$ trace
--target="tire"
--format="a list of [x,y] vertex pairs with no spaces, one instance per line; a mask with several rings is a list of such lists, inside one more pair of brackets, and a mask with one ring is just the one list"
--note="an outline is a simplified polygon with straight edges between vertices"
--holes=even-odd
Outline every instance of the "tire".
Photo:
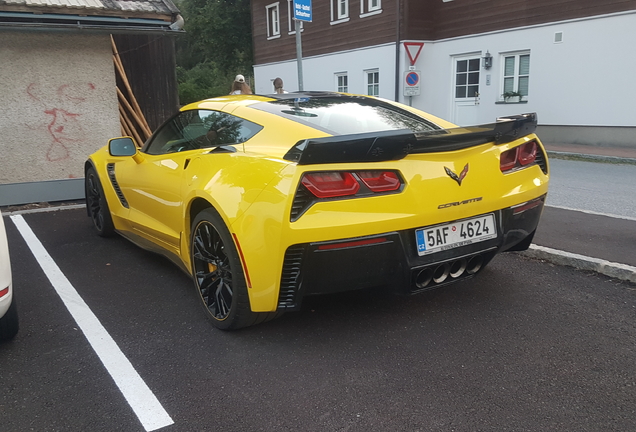
[[12,339],[17,333],[19,329],[19,323],[16,304],[15,297],[14,297],[9,308],[5,314],[0,320],[0,340],[4,341]]
[[246,281],[240,259],[232,238],[220,215],[214,210],[210,208],[202,211],[196,216],[192,225],[190,249],[194,283],[197,294],[205,310],[208,317],[217,328],[223,330],[231,330],[245,327],[269,320],[278,316],[278,312],[264,313],[251,311]]
[[87,211],[99,236],[106,237],[112,236],[115,232],[111,214],[98,176],[94,168],[90,167],[86,172],[85,181],[85,191]]

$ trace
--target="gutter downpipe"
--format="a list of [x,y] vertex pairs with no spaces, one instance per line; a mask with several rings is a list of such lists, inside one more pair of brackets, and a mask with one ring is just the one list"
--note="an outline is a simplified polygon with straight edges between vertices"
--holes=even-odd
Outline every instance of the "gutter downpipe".
[[400,39],[401,7],[401,0],[397,0],[396,23],[396,43],[395,66],[395,102],[399,102],[399,95],[400,79],[399,75],[400,65]]

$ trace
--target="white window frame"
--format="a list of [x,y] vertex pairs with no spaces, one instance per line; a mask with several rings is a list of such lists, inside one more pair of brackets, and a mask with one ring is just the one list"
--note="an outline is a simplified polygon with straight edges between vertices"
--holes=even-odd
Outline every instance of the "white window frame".
[[[338,72],[340,73],[335,73],[335,88],[337,92],[349,93],[348,78],[348,73],[346,72]],[[341,86],[341,81],[339,80],[344,77],[345,84]]]
[[[481,88],[481,76],[482,60],[479,56],[473,55],[466,55],[453,58],[454,63],[453,68],[454,73],[453,78],[453,100],[460,101],[472,100],[479,96],[479,92]],[[458,71],[458,63],[464,61],[466,62],[466,71]],[[457,91],[460,88],[465,88],[465,96],[457,97]],[[461,75],[466,79],[460,83],[456,82]],[[471,69],[471,65],[475,61],[477,61],[477,67]],[[477,78],[476,82],[471,82],[471,79],[475,77],[475,73]],[[475,90],[475,94],[468,96],[472,90]]]
[[[380,69],[371,69],[369,70],[365,70],[364,73],[366,92],[367,95],[374,96],[379,96],[380,85],[379,70]],[[373,74],[377,74],[377,81],[373,82],[374,83],[369,83],[369,79],[370,75],[375,75]],[[369,91],[370,86],[372,86],[378,91],[374,93],[373,93]]]
[[[330,0],[331,10],[331,20],[330,24],[332,25],[347,22],[350,20],[349,13],[349,0]],[[341,13],[341,5],[345,5],[345,13]]]
[[[529,82],[530,72],[528,65],[528,73],[520,74],[520,57],[526,55],[530,57],[530,50],[526,50],[522,51],[500,53],[500,62],[501,66],[500,73],[500,92],[499,101],[505,101],[503,94],[506,90],[506,79],[513,79],[513,87],[511,91],[520,92],[520,78],[527,78]],[[514,56],[514,62],[513,73],[510,75],[506,75],[506,58],[509,58]],[[526,101],[528,97],[528,93],[521,96],[521,101]]]
[[[296,31],[295,28],[295,24],[293,6],[294,8],[293,1],[295,0],[287,0],[288,4],[288,9],[287,7],[288,15],[288,34],[291,35],[295,35]],[[304,30],[304,22],[300,20],[300,24],[301,34]]]
[[279,2],[266,5],[267,36],[268,40],[280,38],[280,13]]
[[363,18],[376,15],[382,13],[381,0],[360,0],[360,18]]

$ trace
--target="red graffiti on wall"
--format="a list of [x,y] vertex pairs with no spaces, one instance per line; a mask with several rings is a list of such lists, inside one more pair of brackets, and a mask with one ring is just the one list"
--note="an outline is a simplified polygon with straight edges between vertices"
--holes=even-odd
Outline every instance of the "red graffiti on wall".
[[37,102],[44,108],[42,112],[47,116],[49,123],[45,126],[51,139],[46,155],[47,161],[59,161],[69,158],[71,146],[83,141],[85,135],[80,119],[81,104],[86,103],[86,94],[96,89],[95,85],[91,83],[79,84],[65,84],[60,86],[53,92],[35,83],[27,85],[26,93],[33,100]]

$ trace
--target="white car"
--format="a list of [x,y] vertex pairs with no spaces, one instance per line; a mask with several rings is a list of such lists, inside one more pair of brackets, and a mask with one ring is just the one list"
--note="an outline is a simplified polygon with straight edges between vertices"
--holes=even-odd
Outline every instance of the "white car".
[[17,333],[19,327],[17,310],[13,295],[12,279],[7,238],[3,219],[0,212],[0,340],[5,340],[13,338]]

